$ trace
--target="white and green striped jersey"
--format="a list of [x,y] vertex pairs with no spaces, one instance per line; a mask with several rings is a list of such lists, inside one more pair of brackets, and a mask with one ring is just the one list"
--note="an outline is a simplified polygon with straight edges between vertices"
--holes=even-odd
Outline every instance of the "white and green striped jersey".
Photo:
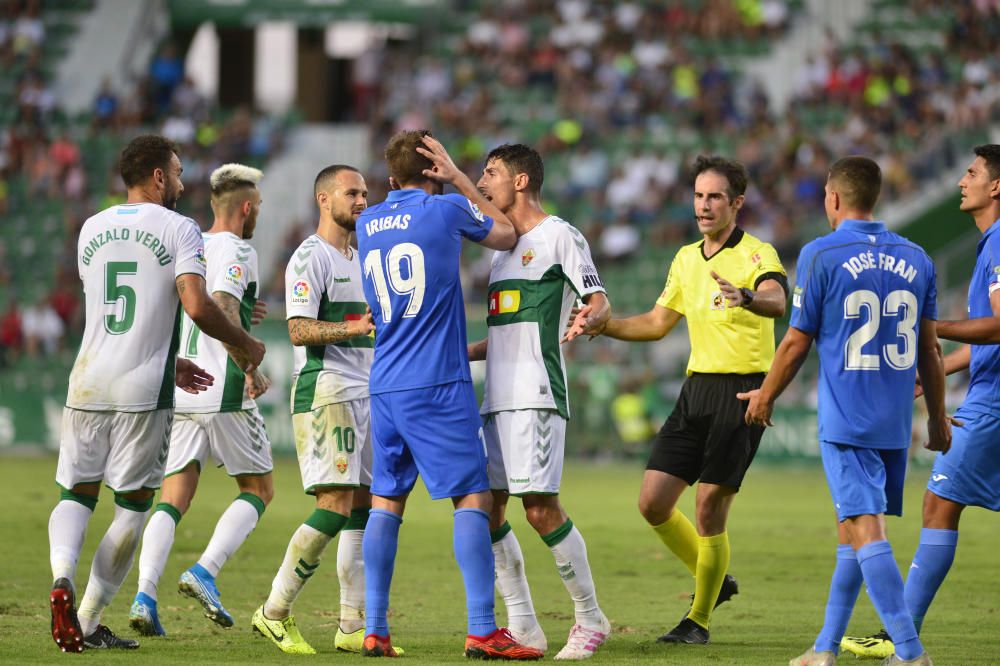
[[565,366],[560,341],[576,299],[597,292],[605,292],[593,262],[587,241],[577,229],[556,216],[549,216],[521,237],[512,250],[496,252],[493,257],[488,292],[488,340],[485,393],[481,409],[482,414],[519,409],[553,409],[568,420],[569,412]]
[[[177,388],[175,398],[175,410],[181,413],[210,413],[237,411],[255,408],[255,402],[247,395],[244,373],[229,356],[222,343],[208,335],[204,335],[187,314],[183,314],[179,356],[189,359],[204,369],[216,379],[212,386],[195,396]],[[240,303],[240,322],[244,330],[250,331],[250,321],[258,290],[258,265],[256,251],[246,242],[230,232],[203,234],[206,263],[206,285],[209,295],[221,292],[236,298]]]
[[205,276],[205,260],[201,233],[194,221],[155,203],[115,205],[89,218],[82,227],[78,243],[78,268],[85,294],[86,323],[80,349],[71,373],[66,405],[74,410],[140,412],[174,407],[175,353],[178,347],[181,310],[175,280],[184,273]]
[[[305,240],[291,257],[285,272],[286,314],[288,319],[300,317],[332,322],[342,322],[362,318],[367,308],[363,292],[360,261],[355,250],[349,259],[315,233]],[[291,409],[292,413],[308,412],[325,405],[369,397],[369,373],[373,358],[374,335],[354,338],[330,345],[295,346]]]

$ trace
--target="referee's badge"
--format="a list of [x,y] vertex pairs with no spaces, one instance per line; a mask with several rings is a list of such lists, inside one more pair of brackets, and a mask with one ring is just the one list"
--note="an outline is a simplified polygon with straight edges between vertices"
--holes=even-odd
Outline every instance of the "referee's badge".
[[711,309],[714,310],[726,310],[726,301],[722,291],[713,293]]

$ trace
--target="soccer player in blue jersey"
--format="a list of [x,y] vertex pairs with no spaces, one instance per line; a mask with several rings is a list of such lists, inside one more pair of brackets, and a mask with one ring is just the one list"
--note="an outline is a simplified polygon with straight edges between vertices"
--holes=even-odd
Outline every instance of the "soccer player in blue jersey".
[[[356,229],[366,298],[371,307],[376,330],[376,341],[370,383],[373,454],[372,507],[362,546],[366,572],[366,629],[362,655],[397,657],[391,643],[387,618],[389,591],[405,501],[419,474],[433,499],[451,498],[454,505],[454,552],[465,583],[468,614],[466,657],[496,659],[539,659],[543,652],[517,644],[505,629],[497,629],[494,612],[494,562],[489,527],[491,504],[484,440],[468,363],[464,305],[459,276],[460,251],[463,237],[496,250],[509,250],[517,242],[513,225],[454,164],[444,147],[425,130],[402,131],[391,138],[385,152],[392,190],[385,202],[367,208],[358,220]],[[444,183],[453,185],[460,193],[442,195]]]
[[[917,550],[907,576],[904,595],[907,607],[919,632],[930,604],[952,565],[957,547],[959,521],[965,506],[977,506],[1000,512],[1000,347],[996,343],[1000,342],[1000,145],[988,144],[973,148],[975,157],[958,184],[961,194],[960,209],[970,214],[983,236],[978,245],[976,262],[968,292],[968,320],[938,322],[937,331],[939,337],[967,344],[944,358],[946,374],[968,369],[970,374],[967,395],[954,417],[965,425],[956,431],[951,450],[937,457],[930,476],[923,506],[923,525]],[[892,639],[884,630],[869,637],[844,639],[843,648],[860,656],[882,656],[893,651]]]
[[935,330],[936,310],[935,268],[923,249],[874,221],[872,213],[880,191],[881,173],[875,161],[856,155],[838,160],[831,168],[826,186],[825,207],[833,232],[807,244],[800,253],[790,326],[777,351],[772,368],[760,389],[738,395],[749,400],[746,422],[770,425],[774,402],[793,378],[815,339],[820,361],[818,424],[821,455],[838,519],[839,544],[823,628],[810,650],[790,662],[790,666],[832,666],[863,580],[879,614],[894,640],[896,651],[883,664],[930,664],[903,599],[903,582],[886,535],[884,514],[900,515],[907,456],[911,435],[913,384],[919,370],[929,415],[927,449],[947,451],[951,441],[951,426],[944,407],[944,372]]

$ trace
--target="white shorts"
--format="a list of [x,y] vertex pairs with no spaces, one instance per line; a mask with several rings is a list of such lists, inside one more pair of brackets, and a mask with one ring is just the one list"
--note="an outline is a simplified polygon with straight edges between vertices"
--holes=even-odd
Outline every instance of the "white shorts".
[[566,421],[557,412],[550,410],[525,409],[497,412],[485,416],[483,429],[487,448],[490,488],[496,490],[507,490],[512,495],[535,494],[558,494],[561,480],[565,443]]
[[163,479],[173,412],[173,408],[141,412],[83,411],[66,407],[63,412],[59,456],[56,475],[56,482],[65,489],[71,489],[78,484],[102,481],[116,493],[125,493],[143,489],[158,489]]
[[178,473],[192,462],[197,462],[200,471],[210,455],[219,467],[224,466],[230,476],[267,474],[273,470],[272,455],[263,420],[255,406],[254,409],[216,413],[176,413],[172,427],[169,452],[166,467],[166,476]]
[[370,442],[370,406],[368,397],[322,406],[310,412],[292,414],[292,423],[303,486],[307,494],[314,494],[317,487],[354,487],[371,485],[372,453]]

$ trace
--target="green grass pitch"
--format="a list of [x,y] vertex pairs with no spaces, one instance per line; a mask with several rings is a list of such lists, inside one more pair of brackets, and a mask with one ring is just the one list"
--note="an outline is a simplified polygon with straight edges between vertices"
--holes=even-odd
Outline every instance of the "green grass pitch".
[[[591,663],[783,664],[807,648],[820,628],[835,546],[835,519],[820,468],[754,467],[734,507],[731,520],[732,572],[739,578],[741,593],[714,614],[710,646],[662,646],[654,638],[673,626],[686,610],[693,581],[644,524],[635,507],[641,465],[569,463],[564,476],[564,504],[586,539],[601,605],[611,620],[615,632]],[[183,520],[160,588],[160,615],[169,637],[143,639],[140,653],[87,652],[82,655],[60,655],[49,635],[47,520],[57,497],[54,458],[2,458],[4,511],[0,526],[0,663],[136,663],[279,663],[304,662],[310,658],[285,655],[249,629],[249,616],[264,599],[292,531],[310,513],[312,500],[302,494],[295,461],[280,459],[276,471],[276,498],[246,544],[225,567],[218,580],[223,600],[238,622],[231,630],[216,629],[176,588],[177,576],[201,553],[218,517],[238,491],[220,470],[207,470],[191,511]],[[451,548],[451,511],[448,502],[431,503],[418,484],[402,528],[392,598],[393,640],[407,649],[406,662],[460,663],[465,630],[464,596]],[[987,511],[972,509],[965,515],[956,562],[927,619],[923,638],[936,664],[1000,664],[1000,568],[997,564],[998,519]],[[572,625],[572,606],[543,543],[533,535],[514,499],[510,518],[524,551],[535,604],[554,656]],[[294,610],[300,627],[323,661],[348,663],[361,657],[335,652],[333,645],[339,607],[334,547],[332,543],[316,576],[307,584]],[[905,518],[890,520],[890,532],[898,562],[907,568],[918,538],[921,497],[928,470],[915,469],[907,490]],[[106,490],[91,525],[76,580],[82,591],[92,554],[110,518],[113,504]],[[131,635],[126,616],[136,587],[135,565],[104,621],[120,634]],[[856,633],[877,629],[879,622],[863,591],[850,629]],[[681,507],[691,516],[692,497],[686,496]],[[847,654],[839,662],[855,663]]]

